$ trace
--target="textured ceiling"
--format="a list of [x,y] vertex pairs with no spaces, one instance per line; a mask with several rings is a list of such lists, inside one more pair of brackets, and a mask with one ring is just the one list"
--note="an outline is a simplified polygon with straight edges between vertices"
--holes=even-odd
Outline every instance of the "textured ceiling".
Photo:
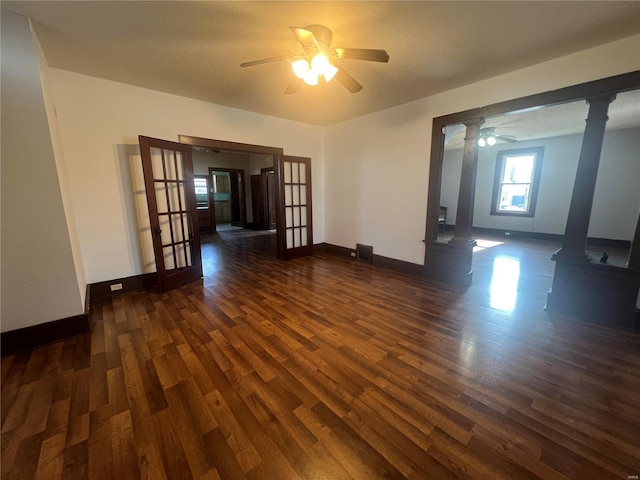
[[[482,128],[494,126],[496,134],[512,136],[519,141],[529,140],[583,133],[588,112],[588,104],[583,100],[569,103],[502,115],[485,119]],[[618,94],[615,100],[610,104],[608,112],[607,131],[640,126],[640,90],[635,90]],[[464,148],[464,128],[458,129],[450,130],[455,133],[446,139],[446,150]]]
[[[63,69],[264,114],[320,125],[326,125],[366,114],[624,37],[640,32],[640,2],[603,1],[537,2],[247,2],[176,2],[128,1],[124,2],[2,1],[2,9],[32,17],[49,65]],[[241,62],[302,51],[288,26],[304,26],[314,23],[324,24],[333,30],[333,46],[386,49],[390,56],[389,64],[342,60],[337,63],[365,86],[361,92],[352,95],[336,81],[316,87],[303,87],[295,96],[283,93],[293,75],[286,61],[240,69]]]

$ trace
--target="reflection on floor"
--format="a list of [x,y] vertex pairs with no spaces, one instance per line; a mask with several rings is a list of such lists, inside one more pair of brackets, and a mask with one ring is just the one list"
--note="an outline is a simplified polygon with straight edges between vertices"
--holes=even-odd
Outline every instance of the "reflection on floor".
[[201,234],[201,246],[204,278],[205,286],[216,284],[216,274],[226,271],[232,271],[250,254],[254,254],[276,256],[276,230],[252,230],[233,227],[231,230],[223,230],[216,233]]
[[[544,309],[548,292],[551,287],[555,263],[550,258],[560,248],[560,244],[555,242],[500,236],[487,236],[477,239],[477,245],[474,249],[473,274],[473,285],[463,293],[463,300],[477,302],[501,315],[517,317],[520,313],[534,313],[542,319],[546,316]],[[216,273],[223,272],[236,268],[239,262],[250,253],[276,257],[276,243],[275,230],[251,230],[232,226],[232,229],[220,231],[216,234],[203,234],[202,239],[202,253],[205,285],[212,285],[216,283]],[[608,249],[609,263],[623,265],[626,260],[627,251],[623,249]],[[438,241],[447,241],[453,236],[448,231],[446,236],[439,236]],[[597,261],[603,253],[594,250],[590,253]]]
[[547,293],[551,286],[555,264],[550,258],[559,247],[557,243],[511,238],[489,237],[478,239],[478,246],[474,249],[473,266],[473,284],[464,294],[465,300],[479,303],[496,312],[496,315],[503,315],[514,320],[523,313],[544,318]]
[[235,226],[230,223],[216,223],[216,231],[220,232],[225,231],[234,231],[243,230],[243,227],[239,226]]
[[[473,285],[465,294],[495,310],[507,314],[519,315],[525,312],[538,311],[543,317],[548,292],[551,287],[555,264],[550,258],[562,246],[559,242],[496,236],[488,236],[477,240],[478,245],[474,248],[473,267]],[[629,250],[620,248],[602,247],[593,247],[588,253],[598,262],[605,250],[609,256],[608,263],[612,265],[625,266]]]

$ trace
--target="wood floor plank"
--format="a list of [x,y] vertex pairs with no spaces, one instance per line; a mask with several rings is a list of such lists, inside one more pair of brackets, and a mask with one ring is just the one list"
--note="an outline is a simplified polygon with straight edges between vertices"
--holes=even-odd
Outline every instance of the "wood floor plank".
[[[317,255],[283,262],[274,258],[274,236],[242,231],[203,235],[204,279],[171,291],[136,290],[93,301],[92,308],[93,333],[2,358],[1,479],[130,479],[291,480],[413,478],[541,479],[545,480],[631,478],[640,472],[640,335],[567,319],[549,318],[543,310],[553,271],[553,246],[507,240],[474,255],[474,285],[463,291],[321,251]],[[501,310],[491,306],[494,260],[503,254],[522,263],[514,310]]]

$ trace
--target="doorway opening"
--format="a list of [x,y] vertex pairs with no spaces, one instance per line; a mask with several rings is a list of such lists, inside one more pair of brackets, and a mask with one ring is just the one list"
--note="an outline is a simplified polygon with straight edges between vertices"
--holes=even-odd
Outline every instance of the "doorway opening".
[[[283,149],[279,148],[238,143],[219,140],[179,135],[179,142],[191,146],[194,159],[194,173],[207,176],[209,195],[209,217],[213,228],[218,223],[216,213],[226,221],[224,201],[228,201],[227,208],[230,214],[229,225],[247,230],[265,231],[276,234],[276,255],[283,260],[312,254],[313,244],[311,158],[284,155]],[[229,172],[228,192],[222,191],[225,187],[224,175],[214,176],[214,172]],[[215,203],[217,192],[219,206]]]

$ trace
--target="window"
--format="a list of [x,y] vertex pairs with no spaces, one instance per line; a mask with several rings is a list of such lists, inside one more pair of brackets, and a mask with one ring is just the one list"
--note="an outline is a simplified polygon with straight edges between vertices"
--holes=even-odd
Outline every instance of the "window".
[[208,205],[207,179],[200,177],[194,177],[194,183],[197,205],[200,206],[204,206]]
[[541,147],[503,151],[498,153],[495,174],[491,215],[534,216],[540,177],[544,149]]

